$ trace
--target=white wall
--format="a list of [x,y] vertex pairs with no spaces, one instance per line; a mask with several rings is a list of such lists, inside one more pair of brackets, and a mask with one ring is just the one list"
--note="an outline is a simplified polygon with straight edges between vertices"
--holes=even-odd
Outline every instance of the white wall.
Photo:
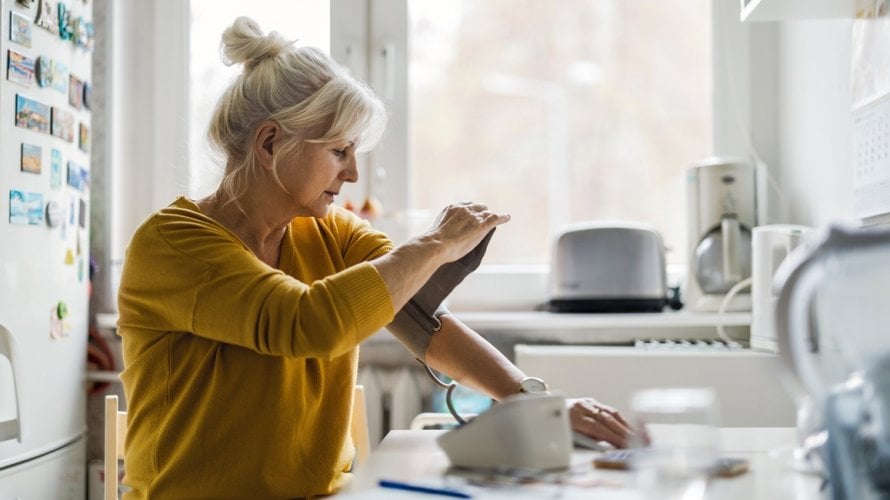
[[[834,221],[855,222],[853,207],[851,125],[851,47],[852,21],[848,19],[832,19],[781,22],[775,26],[775,42],[757,56],[761,64],[751,77],[775,82],[774,101],[768,95],[752,100],[752,106],[775,107],[775,133],[772,138],[754,136],[758,150],[770,151],[771,170],[784,200],[777,200],[786,210],[787,222],[818,226]],[[761,109],[758,116],[765,121],[772,114]]]
[[93,76],[96,102],[92,169],[94,173],[91,251],[100,268],[94,279],[93,312],[111,312],[116,310],[116,290],[124,251],[134,231],[151,212],[170,203],[176,196],[187,192],[188,182],[186,141],[188,136],[187,109],[188,99],[188,46],[187,41],[188,3],[177,0],[158,0],[151,2],[96,0],[94,14],[98,33]]
[[108,78],[110,119],[109,128],[112,146],[109,169],[113,184],[111,257],[113,266],[123,258],[123,251],[135,229],[151,212],[168,204],[178,195],[186,193],[188,185],[186,139],[188,135],[187,111],[188,81],[188,45],[187,41],[188,3],[175,0],[157,0],[153,2],[108,2],[111,12],[111,38],[113,47]]

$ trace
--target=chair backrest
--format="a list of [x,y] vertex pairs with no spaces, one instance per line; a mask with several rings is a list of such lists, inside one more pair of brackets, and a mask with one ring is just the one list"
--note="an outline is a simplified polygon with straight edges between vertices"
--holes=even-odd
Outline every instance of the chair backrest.
[[107,395],[105,399],[105,413],[104,432],[105,436],[104,455],[104,474],[105,500],[118,499],[118,488],[119,474],[118,461],[124,459],[124,444],[127,432],[127,413],[118,410],[118,395]]
[[364,392],[364,387],[361,385],[355,385],[350,431],[351,435],[356,451],[355,464],[362,464],[370,453],[370,443],[366,404]]
[[12,370],[12,378],[14,399],[16,407],[15,417],[5,421],[0,421],[0,443],[7,440],[16,439],[20,444],[22,441],[22,436],[25,435],[23,421],[21,415],[23,391],[22,389],[23,383],[20,371],[21,361],[18,356],[17,344],[15,338],[9,330],[0,325],[0,356],[7,358]]
[[[127,413],[119,410],[117,395],[107,395],[105,399],[105,419],[104,472],[105,500],[118,499],[118,461],[124,459],[124,444],[127,432]],[[354,393],[353,409],[351,419],[350,432],[356,451],[356,464],[363,463],[370,452],[370,444],[367,419],[366,405],[363,386],[357,384]]]

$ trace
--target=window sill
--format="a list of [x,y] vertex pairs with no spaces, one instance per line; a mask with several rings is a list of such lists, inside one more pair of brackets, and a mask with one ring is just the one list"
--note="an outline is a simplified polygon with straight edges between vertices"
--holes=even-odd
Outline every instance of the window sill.
[[557,313],[541,311],[518,311],[492,312],[470,311],[463,312],[459,311],[452,311],[464,323],[476,330],[522,330],[555,331],[595,329],[638,329],[715,328],[721,319],[723,327],[749,327],[751,320],[751,312],[739,312],[723,313],[722,318],[716,313],[702,313],[683,311],[667,311],[660,313]]

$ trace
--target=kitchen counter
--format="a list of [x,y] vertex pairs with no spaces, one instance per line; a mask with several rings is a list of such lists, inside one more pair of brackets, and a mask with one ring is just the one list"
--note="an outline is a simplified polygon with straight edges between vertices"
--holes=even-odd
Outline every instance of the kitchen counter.
[[[555,313],[540,311],[512,311],[492,312],[470,311],[452,311],[460,320],[479,333],[512,360],[514,356],[514,346],[518,344],[541,345],[602,345],[625,346],[633,345],[635,340],[715,340],[720,338],[717,332],[717,323],[721,321],[727,336],[743,344],[747,344],[751,319],[751,313],[727,313],[720,317],[715,313],[698,313],[683,311],[668,311],[660,313],[616,313],[604,314],[582,313]],[[413,359],[388,332],[381,330],[364,341],[362,345],[362,363],[387,365],[414,364]]]
[[[632,345],[636,339],[649,340],[717,340],[717,323],[721,322],[728,336],[746,345],[749,336],[751,312],[733,312],[722,314],[667,310],[661,313],[556,313],[541,311],[452,311],[459,319],[488,340],[506,355],[513,359],[513,346],[517,344],[578,345]],[[364,341],[362,345],[362,363],[389,365],[417,364],[411,355],[386,330],[381,330]],[[97,326],[113,330],[116,326],[117,314],[97,314]]]

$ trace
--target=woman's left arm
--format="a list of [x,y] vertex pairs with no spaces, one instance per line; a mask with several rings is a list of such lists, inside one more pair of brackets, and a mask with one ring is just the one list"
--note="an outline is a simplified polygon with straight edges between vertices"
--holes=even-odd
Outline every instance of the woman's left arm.
[[497,400],[501,400],[520,391],[518,386],[525,375],[499,351],[478,334],[455,318],[453,314],[445,314],[439,317],[441,329],[432,336],[424,358],[431,368],[446,374],[459,383],[488,395]]
[[[487,394],[498,401],[519,392],[520,383],[526,375],[499,351],[478,334],[455,318],[451,313],[440,316],[441,329],[432,336],[424,358],[431,368],[444,373],[461,384]],[[618,447],[626,447],[632,433],[630,426],[615,409],[590,398],[568,400],[570,423],[573,429],[597,439],[606,441]]]

